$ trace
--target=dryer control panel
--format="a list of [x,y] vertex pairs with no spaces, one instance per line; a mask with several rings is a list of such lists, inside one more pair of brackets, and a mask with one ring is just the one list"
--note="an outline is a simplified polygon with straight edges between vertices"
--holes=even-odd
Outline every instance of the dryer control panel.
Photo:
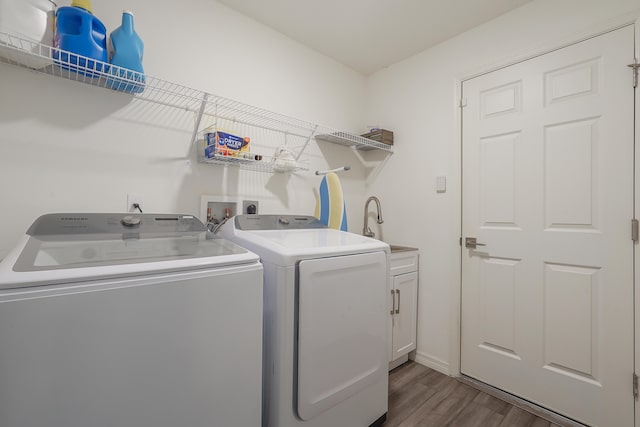
[[235,228],[239,230],[251,231],[252,230],[276,230],[313,229],[326,228],[328,227],[313,216],[295,215],[239,215],[235,217]]

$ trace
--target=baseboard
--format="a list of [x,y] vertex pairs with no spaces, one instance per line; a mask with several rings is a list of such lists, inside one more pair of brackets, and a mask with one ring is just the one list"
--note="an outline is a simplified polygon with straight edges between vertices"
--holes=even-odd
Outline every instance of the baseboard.
[[405,363],[409,360],[408,354],[405,355],[391,362],[389,362],[388,366],[388,370],[390,371],[401,365]]
[[415,357],[414,361],[420,364],[435,370],[449,376],[450,374],[449,364],[442,360],[424,353],[417,351]]

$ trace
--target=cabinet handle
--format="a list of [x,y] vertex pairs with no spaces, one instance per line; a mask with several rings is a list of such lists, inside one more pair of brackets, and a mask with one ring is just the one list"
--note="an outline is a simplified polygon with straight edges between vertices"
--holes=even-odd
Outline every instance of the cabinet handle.
[[396,299],[395,298],[395,293],[393,289],[391,290],[392,298],[392,308],[390,312],[391,316],[392,315],[394,314],[395,304]]
[[400,290],[398,289],[396,290],[397,298],[397,309],[395,311],[396,314],[399,314],[400,312]]

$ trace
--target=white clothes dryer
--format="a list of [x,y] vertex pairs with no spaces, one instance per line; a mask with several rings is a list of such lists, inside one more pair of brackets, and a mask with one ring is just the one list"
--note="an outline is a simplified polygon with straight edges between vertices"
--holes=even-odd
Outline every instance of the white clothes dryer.
[[241,215],[233,218],[221,227],[221,235],[258,254],[264,267],[264,324],[263,425],[269,427],[356,427],[379,426],[386,420],[388,398],[386,293],[389,277],[389,246],[382,242],[351,233],[329,229],[313,217],[288,215]]
[[0,427],[162,427],[261,426],[262,309],[262,267],[256,255],[226,240],[210,238],[203,223],[191,215],[121,214],[52,214],[42,216],[33,224],[19,244],[0,264]]

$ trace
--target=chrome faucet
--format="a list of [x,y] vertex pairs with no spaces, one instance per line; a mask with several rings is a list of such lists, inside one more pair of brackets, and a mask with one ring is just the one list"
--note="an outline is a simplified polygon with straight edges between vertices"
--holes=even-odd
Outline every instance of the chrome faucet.
[[375,201],[377,209],[377,221],[378,225],[383,223],[381,206],[380,202],[378,198],[374,196],[370,196],[367,200],[365,204],[364,211],[364,221],[363,234],[364,236],[374,238],[375,234],[368,225],[368,206],[371,201]]

